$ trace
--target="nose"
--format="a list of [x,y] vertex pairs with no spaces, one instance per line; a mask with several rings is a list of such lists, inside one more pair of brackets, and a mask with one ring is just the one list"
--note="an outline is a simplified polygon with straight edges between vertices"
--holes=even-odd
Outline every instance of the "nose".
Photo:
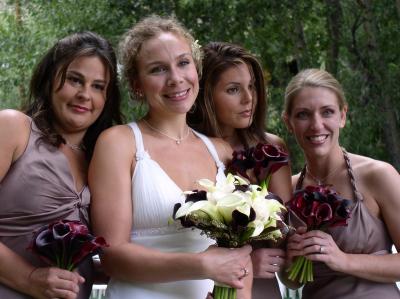
[[312,117],[311,128],[312,129],[316,131],[322,128],[323,128],[323,120],[321,116],[317,114]]
[[167,84],[168,86],[172,86],[177,85],[183,82],[183,78],[181,73],[176,67],[172,67],[170,70],[169,75],[167,80]]
[[246,89],[245,91],[244,89],[243,95],[241,100],[242,104],[246,105],[247,104],[251,102],[252,102],[254,94],[254,91],[252,90]]
[[85,101],[90,100],[91,95],[90,92],[90,86],[86,85],[82,85],[80,89],[79,89],[77,94],[78,98],[83,100]]

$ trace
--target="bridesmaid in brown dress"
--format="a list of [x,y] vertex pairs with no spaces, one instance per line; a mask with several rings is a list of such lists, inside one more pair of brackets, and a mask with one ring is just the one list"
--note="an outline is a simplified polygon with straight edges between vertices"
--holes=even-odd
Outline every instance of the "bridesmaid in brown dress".
[[[212,42],[204,47],[203,72],[200,83],[200,92],[196,103],[197,107],[188,116],[189,123],[200,132],[213,137],[221,137],[230,144],[234,150],[242,150],[261,142],[272,144],[285,148],[283,140],[275,135],[265,132],[266,111],[267,105],[264,80],[262,67],[256,58],[244,48],[235,44],[220,42]],[[252,292],[252,299],[260,299],[264,298],[275,299],[282,298],[278,282],[275,275],[284,264],[285,252],[279,248],[260,248],[252,251],[252,257],[254,277]],[[273,174],[269,186],[269,190],[278,195],[285,201],[289,200],[291,195],[290,170],[289,166],[284,166]]]
[[88,210],[90,195],[87,185],[87,166],[90,161],[96,139],[100,132],[115,122],[122,122],[119,110],[120,95],[117,81],[116,60],[114,52],[108,41],[90,31],[67,36],[56,43],[41,60],[34,71],[30,86],[30,101],[27,106],[26,114],[13,110],[0,110],[0,283],[0,298],[14,299],[19,298],[89,298],[92,284],[92,264],[90,259],[79,267],[78,272],[73,272],[46,265],[27,248],[32,238],[32,232],[42,226],[61,219],[79,220],[88,225]]
[[389,299],[400,298],[400,294],[395,282],[400,280],[400,254],[390,252],[393,244],[400,250],[400,202],[399,197],[400,175],[390,164],[347,152],[339,145],[339,130],[345,126],[347,107],[342,88],[336,79],[326,71],[315,69],[308,69],[301,72],[293,78],[286,89],[285,98],[284,120],[289,131],[293,133],[305,156],[306,163],[301,173],[293,177],[293,185],[298,189],[308,185],[330,185],[343,197],[353,201],[352,214],[347,227],[336,227],[324,232],[318,230],[306,232],[304,227],[298,229],[298,233],[289,238],[288,247],[288,260],[295,256],[303,255],[314,262],[314,281],[305,285],[303,291],[303,299],[316,298],[333,299],[382,298]]

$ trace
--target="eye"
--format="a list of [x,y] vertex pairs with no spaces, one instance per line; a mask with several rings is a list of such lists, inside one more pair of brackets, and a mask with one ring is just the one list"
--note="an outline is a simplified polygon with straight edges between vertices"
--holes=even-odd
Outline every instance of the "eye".
[[76,76],[68,75],[66,78],[66,80],[73,84],[74,85],[81,85],[83,84],[83,80],[80,78]]
[[167,67],[159,65],[160,66],[156,66],[150,69],[150,73],[153,74],[163,73],[167,71]]
[[103,91],[105,90],[105,85],[97,83],[93,84],[93,87],[98,90]]
[[309,114],[308,112],[304,111],[300,111],[296,113],[295,116],[297,119],[304,120],[308,118]]
[[322,114],[324,117],[329,117],[333,115],[334,113],[335,115],[335,111],[332,109],[327,109],[323,111]]
[[182,59],[184,60],[180,60],[178,64],[180,67],[184,67],[190,64],[191,63],[189,59]]
[[239,93],[239,88],[237,87],[230,87],[225,91],[229,94],[234,94]]

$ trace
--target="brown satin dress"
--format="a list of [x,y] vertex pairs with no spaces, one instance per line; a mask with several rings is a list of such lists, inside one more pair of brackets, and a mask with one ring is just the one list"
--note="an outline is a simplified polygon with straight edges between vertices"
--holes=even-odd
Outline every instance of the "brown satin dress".
[[[331,228],[328,231],[332,236],[339,248],[346,253],[380,255],[390,253],[393,242],[390,237],[386,227],[383,221],[372,215],[364,204],[362,195],[358,192],[349,158],[345,150],[343,149],[344,156],[347,166],[349,176],[354,193],[354,203],[351,216],[348,222],[348,226]],[[314,262],[314,281],[305,285],[302,294],[302,299],[392,299],[396,299],[400,298],[400,293],[395,283],[383,283],[367,280],[340,272],[333,271],[324,263]],[[296,189],[301,189],[305,175],[305,168],[304,168],[297,184]]]
[[[87,185],[77,193],[75,183],[69,167],[69,162],[63,153],[53,146],[37,141],[40,136],[40,132],[35,124],[31,121],[31,132],[27,147],[21,157],[13,163],[0,184],[0,241],[15,252],[37,267],[47,266],[35,255],[27,249],[34,231],[42,226],[61,219],[79,220],[88,225],[88,208],[90,200],[90,195]],[[89,259],[79,267],[79,271],[86,281],[81,287],[78,299],[89,298],[93,281],[92,274],[92,263]],[[0,298],[17,299],[30,297],[11,289],[0,283]]]

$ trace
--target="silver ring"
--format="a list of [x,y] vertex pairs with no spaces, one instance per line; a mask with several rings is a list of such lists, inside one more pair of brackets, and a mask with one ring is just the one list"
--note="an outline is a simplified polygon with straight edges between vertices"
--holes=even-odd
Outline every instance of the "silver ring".
[[322,245],[320,245],[319,253],[322,254],[323,254],[323,252],[324,246]]
[[242,278],[246,277],[247,275],[248,277],[249,271],[246,267],[244,267],[242,268],[243,274]]

